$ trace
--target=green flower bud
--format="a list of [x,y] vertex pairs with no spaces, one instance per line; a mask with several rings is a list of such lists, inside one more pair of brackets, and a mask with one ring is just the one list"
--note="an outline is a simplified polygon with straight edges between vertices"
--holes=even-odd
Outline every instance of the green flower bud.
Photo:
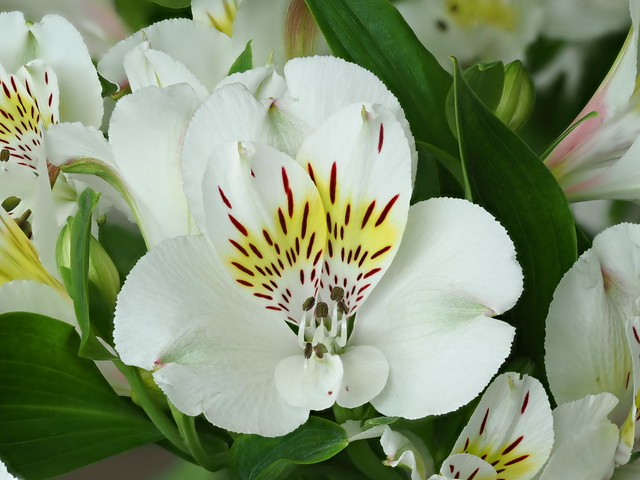
[[528,119],[533,109],[535,101],[535,92],[533,83],[530,77],[522,65],[520,61],[515,61],[505,66],[503,91],[500,101],[494,112],[496,116],[502,120],[508,127],[515,131],[523,126]]

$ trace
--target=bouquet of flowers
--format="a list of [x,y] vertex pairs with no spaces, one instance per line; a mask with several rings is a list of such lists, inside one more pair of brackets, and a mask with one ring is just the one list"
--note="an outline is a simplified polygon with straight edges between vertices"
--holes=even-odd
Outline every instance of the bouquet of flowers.
[[397,0],[109,0],[33,2],[0,1],[0,213],[0,458],[6,467],[0,478],[48,479],[145,444],[157,444],[185,461],[203,479],[303,479],[630,480],[640,478],[640,229],[635,203],[640,200],[640,96],[637,92],[640,0]]

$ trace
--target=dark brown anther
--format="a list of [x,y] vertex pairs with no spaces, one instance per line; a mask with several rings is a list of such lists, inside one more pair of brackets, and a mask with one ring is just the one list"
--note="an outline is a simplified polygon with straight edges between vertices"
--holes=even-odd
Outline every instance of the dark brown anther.
[[326,318],[329,316],[329,310],[328,305],[324,302],[318,302],[314,314],[315,318],[318,320]]
[[305,346],[304,353],[305,359],[309,359],[311,356],[313,348],[312,349],[312,344],[309,342],[307,342]]
[[331,289],[330,297],[332,301],[340,301],[342,300],[344,296],[344,289],[338,286],[336,286]]
[[7,162],[10,158],[10,154],[9,150],[5,149],[2,149],[0,152],[0,161],[5,162]]
[[28,220],[31,214],[31,210],[29,209],[28,209],[17,219],[14,220],[21,229],[25,223],[27,223]]
[[313,350],[317,358],[322,359],[324,354],[328,352],[328,351],[327,347],[323,344],[318,344],[313,347]]
[[302,306],[302,309],[305,311],[310,311],[313,307],[315,303],[315,298],[313,297],[308,297],[304,302]]
[[338,312],[344,315],[348,313],[349,309],[345,302],[342,300],[340,300],[337,305]]
[[13,196],[9,196],[11,197],[8,197],[3,201],[1,205],[4,210],[8,212],[10,212],[13,210],[20,204],[21,200],[20,198]]

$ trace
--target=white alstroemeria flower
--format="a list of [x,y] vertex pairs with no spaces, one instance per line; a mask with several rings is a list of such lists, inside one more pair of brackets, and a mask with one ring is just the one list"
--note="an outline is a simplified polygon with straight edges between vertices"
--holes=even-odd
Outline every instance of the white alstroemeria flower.
[[617,59],[601,85],[576,119],[580,119],[592,112],[597,112],[597,116],[585,120],[566,136],[545,159],[545,163],[554,175],[570,201],[578,201],[598,199],[640,200],[640,179],[636,159],[640,150],[640,114],[638,108],[639,101],[637,77],[639,72],[637,66],[640,13],[640,0],[629,0],[633,27]]
[[291,58],[319,54],[329,54],[329,48],[312,16],[303,0],[274,0],[267,2],[260,0],[194,0],[192,4],[193,19],[210,25],[230,36],[235,46],[242,47],[251,40],[254,58],[259,65],[271,60],[280,66]]
[[542,24],[543,14],[540,2],[528,0],[399,0],[394,4],[421,41],[445,69],[452,70],[450,56],[455,56],[462,65],[470,65],[480,62],[487,62],[500,60],[506,63],[523,58],[526,47],[538,37]]
[[110,120],[108,142],[99,130],[74,123],[54,125],[47,133],[47,151],[50,161],[56,165],[78,162],[90,162],[106,174],[105,178],[118,179],[114,186],[121,185],[120,194],[124,196],[149,248],[154,246],[164,239],[198,232],[191,218],[182,185],[180,158],[185,131],[200,102],[192,88],[185,84],[176,84],[165,88],[151,87],[142,88],[118,101]]
[[545,361],[551,391],[559,404],[581,399],[587,395],[608,392],[618,397],[619,403],[608,417],[620,428],[620,442],[615,460],[618,465],[628,462],[631,453],[640,447],[640,429],[636,424],[640,402],[640,331],[639,302],[640,280],[637,273],[640,266],[640,225],[622,224],[610,228],[595,237],[592,248],[585,252],[565,275],[557,287],[548,313],[545,345],[546,353]]
[[620,31],[628,27],[629,23],[628,8],[628,0],[542,0],[544,12],[544,21],[542,27],[542,34],[549,37],[573,41],[582,41],[594,39],[609,33]]
[[[312,80],[299,94],[295,105],[315,106],[306,116],[323,118],[317,124],[297,122],[308,134],[291,138],[291,122],[279,122],[267,135],[275,144],[294,149],[293,156],[244,135],[265,124],[265,117],[253,113],[264,105],[254,99],[236,103],[241,86],[229,85],[213,94],[228,107],[217,110],[217,121],[233,126],[245,118],[252,124],[235,134],[244,141],[222,141],[209,149],[210,135],[207,103],[195,114],[186,137],[183,158],[185,172],[202,159],[187,153],[187,141],[192,142],[191,152],[208,151],[200,176],[185,178],[185,188],[194,217],[206,235],[169,239],[150,251],[132,270],[117,300],[114,337],[123,362],[153,371],[154,379],[176,406],[189,415],[203,414],[214,424],[232,431],[274,436],[290,432],[306,420],[311,410],[321,410],[336,404],[352,408],[370,401],[382,414],[412,418],[451,411],[469,401],[482,390],[509,352],[514,328],[491,317],[512,307],[522,290],[522,276],[513,245],[502,227],[482,208],[458,199],[433,199],[410,208],[412,145],[396,113],[382,106],[360,101],[342,106],[344,95],[334,98],[331,81],[320,94]],[[297,61],[301,80],[320,66],[351,69],[353,79],[362,80],[368,72],[342,61],[317,58]],[[359,85],[362,93],[370,95],[383,86],[372,79]],[[274,107],[264,110],[281,120],[289,118]],[[349,81],[339,86],[350,93]],[[316,82],[332,75],[325,71]]]
[[0,50],[0,188],[2,194],[0,200],[13,217],[27,219],[33,228],[33,239],[42,255],[42,260],[51,271],[55,270],[53,251],[58,228],[75,208],[75,188],[55,168],[51,168],[46,159],[44,133],[51,125],[61,121],[79,121],[89,125],[99,126],[102,116],[101,87],[90,57],[80,35],[70,23],[61,17],[50,15],[44,17],[41,23],[29,24],[21,12],[0,13],[0,40],[3,46]]
[[525,374],[521,379],[519,374],[508,372],[497,377],[487,389],[468,423],[459,436],[450,455],[442,464],[440,474],[432,476],[431,480],[444,479],[505,480],[527,480],[533,478],[546,462],[554,442],[553,422],[551,409],[544,389],[538,380]]
[[19,10],[31,21],[40,21],[46,14],[56,14],[64,17],[72,23],[81,34],[92,56],[99,57],[111,46],[129,34],[128,30],[116,11],[113,0],[57,0],[53,1],[31,0],[0,0],[0,10],[5,11]]
[[536,476],[536,480],[598,480],[609,479],[614,469],[614,458],[619,437],[618,428],[607,418],[618,402],[615,396],[607,393],[602,393],[597,395],[588,395],[576,401],[560,405],[553,412],[553,416],[555,440],[550,458],[540,475]]

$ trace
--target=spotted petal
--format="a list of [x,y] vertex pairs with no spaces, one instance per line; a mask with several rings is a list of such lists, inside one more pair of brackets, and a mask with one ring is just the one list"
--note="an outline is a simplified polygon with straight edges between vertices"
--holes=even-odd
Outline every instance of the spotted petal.
[[463,453],[452,455],[446,459],[441,468],[442,476],[433,476],[430,480],[435,478],[440,479],[482,480],[496,480],[497,476],[496,470],[486,461],[474,455]]
[[512,373],[506,373],[497,377],[487,389],[467,425],[461,433],[453,448],[452,453],[470,453],[490,463],[495,469],[501,479],[508,480],[527,480],[533,477],[547,461],[554,439],[552,413],[545,391],[539,381],[526,375],[521,379],[519,375]]
[[154,380],[180,410],[190,415],[204,414],[214,425],[236,432],[275,436],[289,433],[307,419],[310,410],[291,406],[277,392],[274,373],[277,365],[282,359],[301,352],[295,335],[275,313],[264,309],[255,299],[246,296],[226,272],[215,251],[203,236],[191,236],[166,240],[141,259],[129,275],[118,298],[116,310],[114,338],[118,352],[125,363],[153,371]]
[[390,112],[379,106],[353,104],[330,116],[305,140],[296,159],[309,173],[320,193],[326,214],[327,242],[323,269],[322,286],[327,293],[336,286],[344,289],[344,301],[350,314],[354,313],[371,292],[390,264],[399,246],[408,213],[411,190],[411,157],[408,143],[401,126]]
[[595,394],[606,391],[616,395],[621,401],[611,419],[620,426],[627,416],[632,403],[632,364],[625,326],[628,319],[634,314],[639,283],[636,270],[640,264],[640,225],[621,224],[604,231],[594,239],[592,248],[584,253],[560,281],[549,309],[545,343],[546,354],[545,361],[550,388],[557,402],[563,403],[579,399],[588,394]]
[[514,331],[508,324],[488,317],[512,308],[522,289],[522,272],[515,259],[515,249],[503,228],[483,209],[466,201],[453,199],[433,199],[411,207],[401,246],[390,268],[357,314],[350,345],[374,345],[386,356],[390,367],[388,382],[380,395],[372,400],[372,404],[385,415],[415,418],[452,411],[468,402],[484,388],[508,354]]
[[266,308],[280,312],[283,318],[298,323],[303,312],[302,305],[310,297],[314,297],[320,280],[321,259],[325,246],[324,213],[319,195],[305,171],[290,157],[266,145],[230,142],[219,146],[211,155],[202,183],[206,219],[206,230],[233,278],[241,288],[264,301]]

